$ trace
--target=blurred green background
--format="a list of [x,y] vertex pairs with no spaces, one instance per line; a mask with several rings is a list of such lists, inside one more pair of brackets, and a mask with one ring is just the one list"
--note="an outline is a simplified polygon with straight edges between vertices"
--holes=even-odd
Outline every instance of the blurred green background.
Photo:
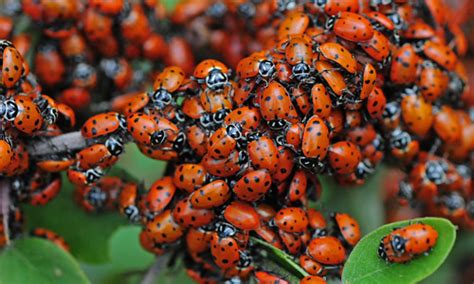
[[[138,240],[139,227],[128,224],[117,214],[109,214],[93,215],[84,213],[72,201],[72,188],[71,184],[66,184],[59,197],[45,207],[39,208],[26,207],[26,217],[29,227],[42,227],[49,228],[63,235],[72,248],[72,253],[78,260],[91,282],[104,284],[119,283],[139,283],[148,267],[153,263],[154,257],[140,247]],[[360,223],[363,232],[367,233],[383,224],[384,218],[384,210],[380,194],[383,183],[387,176],[387,171],[381,167],[377,174],[371,178],[365,186],[357,188],[343,188],[327,180],[323,180],[323,196],[317,206],[325,212],[340,211],[352,214]],[[465,258],[474,255],[474,235],[460,231],[456,245],[447,262],[433,275],[423,282],[432,284],[453,283],[458,283],[458,270]],[[125,153],[117,167],[126,168],[128,173],[146,185],[150,185],[155,180],[161,176],[165,167],[165,163],[153,160],[143,156],[137,149],[135,145],[128,145]],[[179,265],[162,272],[157,279],[157,283],[192,283]],[[168,9],[172,9],[178,0],[164,0]]]

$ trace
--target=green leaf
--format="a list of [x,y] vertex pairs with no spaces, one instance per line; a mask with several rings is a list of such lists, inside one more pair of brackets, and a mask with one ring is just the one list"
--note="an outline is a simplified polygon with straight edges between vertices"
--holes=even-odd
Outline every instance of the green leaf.
[[26,238],[15,241],[11,246],[4,249],[0,254],[0,283],[33,283],[37,284],[46,283],[75,283],[90,283],[81,269],[72,256],[51,242],[43,239],[33,238]]
[[[414,283],[420,281],[436,271],[445,260],[449,254],[454,244],[456,237],[456,228],[451,222],[442,218],[427,217],[393,223],[385,225],[377,229],[366,236],[358,243],[350,255],[345,265],[342,278],[344,283],[352,284],[361,283],[367,284],[374,283],[382,283],[399,284]],[[405,264],[387,263],[380,258],[377,253],[377,248],[382,237],[390,233],[394,228],[408,225],[414,222],[421,222],[430,225],[436,229],[439,234],[438,240],[435,246],[428,256],[420,256]]]
[[71,247],[71,253],[77,258],[82,261],[92,263],[103,263],[108,261],[108,240],[119,225],[126,224],[126,220],[116,212],[96,214],[85,213],[73,200],[73,185],[68,182],[67,178],[63,175],[63,185],[60,193],[52,202],[42,207],[24,206],[28,229],[42,227],[50,229],[62,236]]
[[254,237],[251,237],[251,241],[263,248],[269,253],[269,259],[271,260],[296,277],[299,279],[303,278],[309,275],[306,271],[295,262],[293,258],[285,252],[279,249],[264,241]]

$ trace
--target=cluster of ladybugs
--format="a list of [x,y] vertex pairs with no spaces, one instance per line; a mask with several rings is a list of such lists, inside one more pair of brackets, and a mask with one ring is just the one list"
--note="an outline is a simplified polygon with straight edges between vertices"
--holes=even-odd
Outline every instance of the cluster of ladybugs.
[[[363,184],[384,157],[409,173],[396,192],[406,204],[420,208],[425,212],[449,217],[460,225],[473,224],[474,208],[471,177],[474,125],[467,109],[467,78],[458,57],[466,53],[466,42],[458,26],[448,23],[445,12],[449,9],[439,1],[336,1],[182,1],[170,18],[173,23],[209,28],[208,41],[235,68],[235,77],[227,64],[207,58],[194,67],[189,50],[181,40],[170,41],[171,48],[161,48],[165,41],[150,28],[161,12],[155,2],[89,1],[85,8],[79,1],[57,1],[60,7],[45,1],[23,1],[23,12],[41,24],[44,35],[50,37],[61,52],[49,47],[39,48],[35,60],[35,69],[43,85],[64,91],[58,97],[62,103],[42,94],[18,51],[8,42],[2,41],[2,97],[0,109],[4,134],[0,149],[6,158],[1,160],[0,169],[10,180],[16,200],[44,205],[60,191],[60,172],[65,170],[70,181],[76,185],[75,198],[86,211],[119,210],[132,221],[143,224],[140,240],[144,248],[158,255],[182,245],[186,246],[187,273],[197,281],[246,280],[251,274],[264,283],[277,276],[260,270],[258,253],[250,236],[267,242],[290,253],[313,278],[302,280],[311,283],[325,282],[320,276],[340,274],[347,253],[361,236],[357,222],[347,214],[336,213],[333,217],[334,228],[328,230],[321,212],[306,207],[320,196],[321,187],[316,174],[330,175],[344,185]],[[133,80],[129,58],[163,59],[173,63],[156,75],[151,92],[130,92],[112,99],[109,111],[92,116],[82,125],[81,133],[88,146],[75,153],[38,157],[31,163],[22,138],[57,135],[75,125],[75,115],[67,104],[77,108],[89,102],[83,97],[100,82],[93,55],[102,58],[99,65],[104,74],[113,80],[114,90],[127,90]],[[124,144],[134,141],[143,154],[153,159],[169,161],[168,176],[158,179],[148,190],[135,183],[104,175],[119,158]],[[436,240],[431,232],[429,242],[420,249],[411,246],[411,230],[428,229],[424,228],[402,229],[383,239],[379,254],[389,261],[404,262],[432,247]],[[29,41],[17,37],[18,43],[23,49]],[[120,30],[124,39],[114,37],[113,30]],[[219,19],[226,19],[223,26],[215,26]]]
[[77,111],[88,112],[89,103],[111,100],[113,94],[131,90],[144,89],[148,74],[131,65],[134,60],[147,60],[153,63],[152,70],[157,69],[163,62],[168,65],[178,64],[187,72],[192,72],[195,62],[191,47],[183,37],[178,35],[165,39],[160,33],[166,32],[166,25],[163,20],[166,12],[161,2],[152,0],[136,1],[107,1],[97,0],[79,1],[73,0],[51,1],[39,1],[24,0],[19,8],[5,6],[5,11],[9,11],[13,16],[0,16],[0,38],[7,39],[11,37],[11,41],[19,48],[23,55],[30,49],[32,38],[27,32],[17,34],[14,30],[15,13],[26,15],[39,27],[40,41],[34,46],[34,71],[40,84],[50,95],[67,104]]

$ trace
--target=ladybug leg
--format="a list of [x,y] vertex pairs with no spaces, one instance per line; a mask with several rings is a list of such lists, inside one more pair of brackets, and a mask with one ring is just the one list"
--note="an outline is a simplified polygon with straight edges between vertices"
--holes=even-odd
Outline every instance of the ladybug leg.
[[436,153],[439,148],[442,144],[442,141],[438,138],[436,138],[434,142],[429,151],[430,154],[432,154]]

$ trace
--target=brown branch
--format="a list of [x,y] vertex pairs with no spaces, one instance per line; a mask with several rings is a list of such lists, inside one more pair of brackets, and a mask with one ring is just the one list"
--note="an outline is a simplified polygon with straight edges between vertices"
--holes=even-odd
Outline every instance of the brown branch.
[[155,261],[151,267],[148,270],[140,283],[143,284],[152,284],[156,282],[157,281],[155,281],[159,273],[163,271],[167,265],[170,259],[171,256],[168,252],[167,254],[161,255],[156,257]]
[[80,131],[76,131],[49,138],[44,138],[38,141],[34,141],[27,145],[27,149],[31,156],[41,156],[45,155],[54,154],[64,153],[64,152],[81,150],[87,146],[86,140],[82,136]]
[[2,216],[2,220],[6,242],[8,246],[10,242],[9,219],[9,209],[11,200],[10,199],[10,188],[9,184],[6,180],[2,180],[0,183],[0,213]]

